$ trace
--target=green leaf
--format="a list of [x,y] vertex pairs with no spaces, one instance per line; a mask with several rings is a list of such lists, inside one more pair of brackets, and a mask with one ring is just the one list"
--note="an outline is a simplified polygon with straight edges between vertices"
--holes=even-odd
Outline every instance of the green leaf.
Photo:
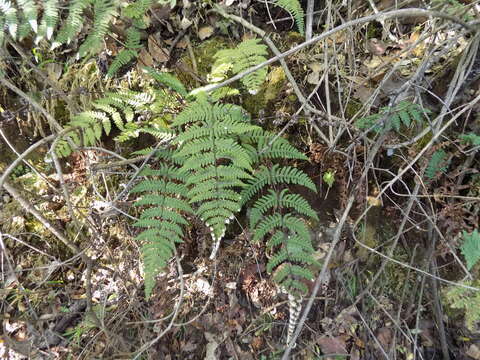
[[477,263],[480,258],[480,234],[476,228],[472,233],[468,233],[465,231],[463,231],[463,244],[461,247],[461,251],[465,258],[467,263],[467,270],[471,270],[476,263]]

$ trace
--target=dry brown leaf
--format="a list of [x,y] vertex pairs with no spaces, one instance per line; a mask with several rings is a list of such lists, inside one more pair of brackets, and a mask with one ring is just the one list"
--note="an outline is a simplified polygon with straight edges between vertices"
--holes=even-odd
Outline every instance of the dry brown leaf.
[[169,59],[169,53],[168,49],[161,47],[154,37],[151,34],[148,39],[148,50],[152,58],[158,63],[163,63],[168,61]]
[[318,338],[317,342],[321,349],[323,354],[327,355],[330,354],[334,354],[338,355],[343,354],[348,354],[345,342],[342,337],[323,337],[319,339]]
[[148,67],[153,67],[154,63],[153,59],[149,52],[148,52],[146,48],[142,48],[142,49],[140,52],[138,60],[141,65]]
[[320,77],[320,73],[318,72],[310,72],[312,73],[308,74],[307,79],[306,79],[309,84],[317,85],[319,83]]
[[375,38],[372,38],[367,41],[367,43],[366,47],[368,52],[374,55],[379,56],[383,55],[386,51],[387,49],[387,45],[383,42]]
[[358,86],[354,91],[354,97],[363,103],[366,103],[370,98],[374,92],[374,89],[369,88],[365,86]]
[[386,327],[382,327],[377,331],[377,335],[376,337],[379,342],[384,350],[388,349],[392,340],[392,334],[393,336],[391,329]]
[[197,34],[198,34],[199,39],[202,40],[209,38],[213,33],[214,32],[214,28],[211,26],[204,26],[199,29]]
[[45,67],[47,72],[48,78],[52,80],[52,81],[56,81],[60,79],[61,75],[62,75],[63,69],[62,65],[61,65],[57,63],[47,63]]
[[466,352],[466,356],[467,355],[471,357],[476,360],[480,360],[480,349],[478,345],[472,344]]

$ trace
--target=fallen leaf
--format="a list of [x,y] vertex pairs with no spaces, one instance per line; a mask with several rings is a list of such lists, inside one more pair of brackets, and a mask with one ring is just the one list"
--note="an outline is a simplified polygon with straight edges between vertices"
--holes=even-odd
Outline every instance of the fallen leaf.
[[371,60],[367,61],[365,64],[366,67],[370,69],[374,69],[378,67],[382,64],[382,60],[381,58],[377,56],[373,56]]
[[192,21],[188,19],[185,17],[181,20],[181,24],[180,25],[182,30],[186,30],[188,28],[192,25]]
[[169,53],[168,49],[164,48],[161,47],[155,38],[151,35],[148,39],[148,50],[152,58],[158,63],[163,63],[168,61],[169,59]]
[[386,51],[387,49],[387,45],[383,42],[375,38],[372,38],[367,41],[367,43],[366,47],[368,52],[374,55],[379,56],[383,55]]
[[138,59],[140,64],[147,67],[153,67],[154,63],[153,59],[149,52],[148,52],[146,48],[142,48],[142,49],[140,52],[139,57]]
[[365,103],[370,99],[374,92],[374,89],[364,86],[359,86],[355,88],[354,93],[354,97],[360,101],[360,102]]
[[472,344],[466,352],[466,356],[467,355],[471,357],[476,360],[480,360],[480,349],[477,345],[473,344]]
[[309,64],[308,63],[308,67],[314,72],[320,72],[323,68],[323,64],[319,62],[313,62]]
[[323,354],[327,355],[330,354],[340,355],[343,354],[348,354],[346,349],[346,345],[344,341],[341,337],[323,337],[319,339],[318,338],[317,342],[321,349]]
[[208,38],[213,34],[214,30],[215,29],[211,26],[202,26],[198,31],[198,36],[200,40],[203,40]]
[[318,72],[311,72],[307,77],[307,82],[310,84],[317,85],[319,83],[320,77],[320,73]]
[[367,201],[370,206],[375,206],[373,207],[381,206],[382,204],[381,199],[373,196],[367,196]]
[[204,360],[217,360],[217,355],[216,357],[215,352],[218,347],[220,343],[215,337],[213,333],[205,332],[205,337],[208,342],[206,346],[206,354]]
[[381,327],[377,332],[377,336],[376,337],[377,339],[380,343],[383,349],[386,350],[388,349],[392,340],[392,332],[389,328],[385,327]]
[[57,63],[47,63],[45,67],[49,78],[54,81],[56,81],[61,77],[63,70],[63,66]]

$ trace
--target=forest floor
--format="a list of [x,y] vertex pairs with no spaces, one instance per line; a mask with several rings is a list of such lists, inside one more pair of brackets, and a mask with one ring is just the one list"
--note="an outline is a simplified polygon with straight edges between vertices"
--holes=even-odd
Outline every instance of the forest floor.
[[[284,136],[310,159],[296,164],[313,179],[318,193],[295,186],[291,188],[305,197],[321,219],[311,226],[317,260],[326,260],[340,222],[342,229],[292,355],[296,359],[480,359],[480,297],[474,289],[480,287],[479,264],[467,270],[461,248],[464,235],[477,230],[480,220],[480,185],[478,148],[461,140],[462,135],[479,133],[478,76],[465,88],[455,75],[467,52],[480,38],[444,20],[420,16],[357,24],[284,58],[296,82],[292,85],[278,61],[270,65],[265,83],[257,94],[242,93],[231,100],[250,113],[254,123]],[[288,300],[267,274],[265,245],[252,243],[245,212],[240,213],[229,229],[214,260],[208,259],[213,245],[208,229],[197,219],[192,218],[184,242],[177,247],[177,258],[159,275],[151,298],[145,297],[138,231],[132,224],[134,195],[122,196],[122,190],[135,173],[134,162],[125,165],[112,152],[128,159],[133,151],[157,144],[154,136],[115,129],[96,147],[88,147],[61,160],[63,181],[70,192],[69,200],[80,218],[73,219],[61,189],[61,178],[47,155],[49,146],[41,146],[9,175],[8,186],[19,189],[18,196],[0,188],[0,254],[3,335],[0,342],[0,357],[15,359],[149,359],[280,359],[285,349],[289,315]],[[104,51],[96,59],[65,65],[60,53],[46,53],[52,58],[38,68],[82,108],[108,91],[148,88],[141,66],[153,66],[171,71],[190,89],[204,85],[216,52],[254,36],[251,30],[214,12],[203,12],[185,5],[151,11],[152,19],[162,19],[150,28],[138,57],[113,78],[107,78],[102,68],[120,51],[117,39],[106,38]],[[2,173],[27,147],[52,133],[41,114],[17,94],[3,87],[0,96],[1,115],[0,168]],[[288,13],[276,7],[266,11],[265,3],[241,0],[227,10],[265,30],[282,53],[304,42]],[[66,104],[59,96],[48,96],[46,84],[19,71],[33,58],[8,49],[14,60],[6,63],[16,86],[36,98],[43,108],[66,124]],[[347,2],[349,6],[334,3],[329,9],[316,8],[314,33],[375,13],[368,2]],[[401,119],[387,131],[376,131],[373,124],[394,104],[399,113],[421,111],[423,119]],[[25,203],[35,207],[81,251],[77,254],[32,215]],[[309,99],[312,107],[328,116],[299,111],[303,106],[296,95],[295,86]],[[480,51],[473,51],[466,75],[480,68]],[[315,286],[313,281],[302,303],[304,310]],[[381,0],[375,10],[386,11],[393,5]],[[451,95],[452,83],[462,89],[460,95]],[[191,27],[181,28],[182,18],[192,22]],[[431,124],[440,114],[445,120]],[[446,130],[440,128],[456,116]],[[348,208],[345,224],[340,218]]]

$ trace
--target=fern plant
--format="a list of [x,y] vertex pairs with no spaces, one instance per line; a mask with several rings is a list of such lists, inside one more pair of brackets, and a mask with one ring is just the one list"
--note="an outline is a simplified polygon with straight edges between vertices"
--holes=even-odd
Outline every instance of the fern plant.
[[480,146],[480,136],[474,133],[467,133],[469,134],[460,135],[459,137],[463,143],[474,146]]
[[282,8],[292,15],[295,20],[298,29],[300,34],[304,36],[305,29],[305,25],[304,18],[305,16],[303,8],[298,0],[277,0],[273,3],[278,6]]
[[74,116],[67,126],[73,130],[67,134],[69,138],[60,139],[57,143],[55,150],[58,155],[64,157],[69,155],[72,152],[71,141],[77,146],[90,146],[96,144],[100,139],[104,132],[107,136],[110,132],[112,127],[112,121],[119,129],[124,130],[124,124],[133,121],[135,114],[138,113],[154,100],[154,95],[146,93],[138,93],[131,91],[125,91],[117,93],[108,93],[104,98],[94,101],[92,104],[93,109],[89,111],[85,111]]
[[[452,286],[447,290],[445,298],[451,307],[455,309],[462,309],[465,313],[465,326],[471,331],[475,331],[478,329],[478,325],[480,321],[480,292],[459,286]],[[480,287],[480,279],[475,281],[466,281],[462,282],[463,285],[475,287]]]
[[433,153],[425,171],[425,177],[430,181],[434,179],[439,173],[445,173],[448,167],[447,158],[447,153],[443,149],[439,149]]
[[[249,39],[242,42],[233,49],[226,49],[218,51],[214,56],[215,61],[210,76],[210,82],[218,82],[223,80],[229,72],[236,74],[240,73],[245,70],[266,60],[268,54],[266,45],[260,44],[260,39]],[[244,77],[240,80],[251,94],[256,94],[265,80],[267,73],[267,67],[264,67]]]
[[112,77],[120,70],[120,68],[126,65],[138,56],[137,50],[142,47],[140,43],[140,33],[138,29],[132,26],[127,31],[127,38],[125,44],[125,49],[120,51],[112,62],[108,70],[107,76]]
[[[407,128],[411,126],[414,121],[418,124],[422,124],[425,120],[425,116],[431,113],[430,110],[423,108],[419,105],[408,101],[401,101],[394,108],[384,107],[380,108],[379,112],[362,118],[358,119],[355,124],[359,129],[371,129],[377,133],[384,131],[393,130],[400,134],[401,127],[403,124]],[[384,119],[386,123],[379,123]]]
[[[135,238],[142,243],[142,253],[145,277],[145,294],[149,297],[155,285],[155,278],[158,274],[167,264],[169,260],[174,254],[175,244],[183,242],[183,227],[188,224],[187,218],[188,214],[192,214],[193,210],[188,202],[188,191],[186,183],[186,174],[180,170],[179,166],[172,162],[172,152],[167,150],[156,151],[156,156],[162,160],[157,169],[145,168],[140,175],[149,177],[135,186],[130,192],[143,194],[135,203],[135,206],[148,207],[141,214],[140,218],[134,225],[145,229]],[[167,164],[168,160],[173,164]]]
[[[16,2],[5,0],[0,0],[0,28],[6,28],[13,40],[21,40],[33,34],[35,38],[35,43],[45,40],[50,43],[52,49],[71,42],[77,37],[84,27],[86,14],[93,14],[93,23],[87,34],[86,38],[81,44],[78,51],[78,56],[82,57],[95,54],[101,49],[104,39],[109,33],[109,28],[111,24],[123,8],[122,14],[132,26],[128,29],[125,49],[119,53],[111,71],[111,75],[121,66],[127,63],[136,56],[136,51],[139,47],[139,29],[145,29],[148,25],[144,19],[149,8],[153,4],[153,0],[137,0],[132,3],[126,0],[72,0],[67,2],[68,8],[64,9],[63,5],[57,0],[47,0],[40,2],[32,0],[20,0]],[[59,18],[66,16],[61,27],[57,29]],[[4,41],[4,33],[0,31],[0,47]]]
[[467,264],[467,270],[471,270],[474,266],[480,259],[480,234],[476,228],[472,233],[468,233],[464,230],[462,234],[463,236],[463,245],[461,246],[461,250],[466,260]]

